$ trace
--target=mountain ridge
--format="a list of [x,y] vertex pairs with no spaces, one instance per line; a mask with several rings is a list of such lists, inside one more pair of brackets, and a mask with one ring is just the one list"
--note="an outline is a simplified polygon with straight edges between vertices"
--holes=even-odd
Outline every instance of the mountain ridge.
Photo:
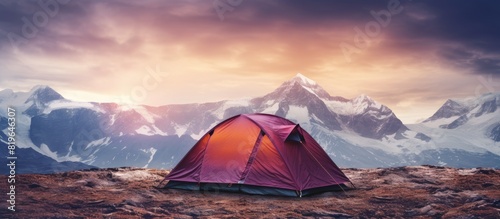
[[[137,105],[131,106],[112,103],[76,102],[68,100],[48,86],[38,86],[29,92],[0,91],[0,105],[20,103],[19,109],[26,113],[20,118],[20,147],[30,148],[59,162],[68,161],[79,162],[100,167],[114,167],[129,163],[139,167],[172,168],[198,139],[214,126],[223,120],[238,114],[253,113],[264,113],[273,114],[287,118],[301,125],[315,138],[335,162],[341,166],[360,167],[378,167],[425,164],[471,167],[474,163],[481,166],[500,167],[500,150],[497,144],[500,134],[500,123],[489,124],[496,119],[498,99],[485,95],[477,101],[452,101],[446,106],[447,101],[434,115],[422,123],[404,125],[390,108],[363,94],[351,99],[330,96],[319,84],[299,73],[291,79],[286,81],[273,91],[261,97],[237,100],[227,100],[205,103],[177,104],[158,106]],[[467,111],[455,110],[465,106],[461,102],[473,103]],[[478,130],[470,132],[471,127]],[[0,116],[5,115],[0,109]]]

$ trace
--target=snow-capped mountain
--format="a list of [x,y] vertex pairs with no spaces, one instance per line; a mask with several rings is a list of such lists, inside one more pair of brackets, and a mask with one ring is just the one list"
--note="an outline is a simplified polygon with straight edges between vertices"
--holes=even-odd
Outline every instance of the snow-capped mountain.
[[500,93],[489,93],[476,97],[461,99],[447,100],[445,104],[431,117],[420,124],[409,126],[413,129],[427,134],[438,146],[447,145],[448,148],[453,148],[472,151],[489,152],[496,154],[500,154],[500,110],[498,110],[500,103]]
[[294,120],[304,126],[313,126],[318,125],[330,130],[339,131],[349,131],[368,138],[379,139],[387,135],[391,135],[399,131],[403,131],[407,129],[398,118],[394,115],[390,109],[365,95],[361,95],[351,100],[340,97],[333,97],[315,82],[299,73],[295,77],[288,81],[284,82],[281,86],[271,93],[260,98],[256,98],[252,100],[254,112],[260,112],[274,114]]
[[439,128],[451,129],[455,129],[467,124],[473,125],[471,124],[482,123],[480,124],[489,123],[493,123],[494,127],[488,127],[489,131],[496,128],[500,118],[497,112],[497,109],[500,105],[500,93],[487,93],[475,98],[458,99],[452,100],[447,100],[445,104],[431,117],[423,122],[426,124],[439,124]]
[[[62,96],[48,86],[35,86],[28,92],[15,92],[9,89],[0,91],[0,131],[0,147],[6,149],[8,136],[6,135],[7,123],[7,107],[13,107],[16,111],[15,117],[16,125],[15,129],[17,146],[16,153],[17,160],[16,161],[16,171],[19,173],[50,173],[56,171],[67,171],[77,169],[92,168],[92,166],[79,162],[74,162],[63,160],[58,161],[46,156],[43,150],[35,146],[29,137],[30,130],[31,117],[44,112],[42,111],[49,103],[56,100],[65,100]],[[7,169],[1,168],[0,174],[7,174]],[[4,155],[2,159],[6,158]]]
[[[185,154],[196,141],[211,128],[223,120],[235,115],[245,113],[267,113],[282,116],[300,124],[318,141],[337,164],[349,167],[377,167],[426,164],[447,165],[458,167],[474,167],[479,166],[500,167],[500,121],[497,109],[499,101],[498,94],[488,94],[481,97],[463,100],[449,100],[431,117],[421,124],[404,125],[390,109],[365,95],[350,99],[330,95],[317,83],[301,74],[297,74],[269,94],[251,99],[229,100],[209,103],[164,105],[159,107],[118,105],[114,103],[98,103],[76,102],[65,99],[48,86],[38,86],[27,92],[0,91],[0,120],[6,117],[5,110],[7,106],[15,106],[22,114],[18,120],[19,147],[33,150],[58,162],[77,162],[100,167],[130,166],[164,168],[172,168]],[[0,134],[0,139],[6,140]]]

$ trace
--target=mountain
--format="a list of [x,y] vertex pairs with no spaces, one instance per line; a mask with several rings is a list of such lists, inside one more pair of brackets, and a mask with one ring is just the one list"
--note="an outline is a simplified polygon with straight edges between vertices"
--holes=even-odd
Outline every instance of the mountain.
[[[314,137],[338,165],[349,167],[380,167],[427,164],[460,167],[500,167],[500,148],[498,144],[500,137],[500,122],[497,108],[499,94],[486,94],[480,97],[458,100],[449,100],[430,118],[419,124],[404,125],[389,108],[366,95],[361,95],[351,99],[331,95],[317,83],[301,74],[297,74],[269,94],[251,99],[229,100],[207,103],[177,104],[154,107],[150,106],[131,106],[112,103],[76,102],[67,100],[48,86],[37,86],[28,92],[0,91],[0,120],[6,117],[6,106],[15,106],[20,113],[17,119],[18,147],[29,148],[58,162],[76,162],[99,167],[131,166],[170,169],[181,159],[198,139],[218,123],[237,114],[248,113],[267,113],[285,117],[298,123]],[[0,136],[0,140],[5,142],[7,138]],[[0,127],[5,134],[5,127]]]
[[397,117],[392,112],[389,108],[378,103],[366,95],[362,95],[351,100],[340,97],[332,97],[321,87],[315,82],[299,73],[295,77],[290,80],[285,82],[274,91],[260,98],[251,99],[251,109],[246,112],[260,112],[274,114],[291,119],[297,122],[311,126],[319,125],[330,130],[341,131],[351,131],[368,138],[380,139],[384,136],[393,134],[399,131],[403,131],[407,129]]
[[461,99],[450,99],[446,101],[442,107],[431,117],[423,122],[430,122],[438,120],[447,119],[456,117],[467,116],[479,117],[485,114],[495,113],[500,103],[500,93],[487,93],[476,97]]
[[424,121],[425,122],[431,122],[436,120],[449,118],[455,116],[464,114],[470,111],[470,106],[464,105],[461,104],[453,100],[447,100],[443,105],[443,106],[439,108],[437,112],[432,116]]
[[[0,145],[7,145],[6,127],[7,115],[6,110],[8,106],[16,109],[16,139],[18,148],[15,153],[18,158],[17,173],[47,173],[89,168],[96,166],[137,166],[146,167],[150,165],[160,168],[172,168],[184,155],[196,141],[188,136],[175,136],[138,134],[135,130],[130,130],[131,123],[135,118],[138,123],[145,122],[142,116],[133,110],[122,110],[115,104],[104,104],[73,102],[65,99],[51,88],[46,86],[37,86],[28,92],[14,92],[6,90],[0,92],[0,103],[3,111],[0,111],[1,130],[0,135]],[[103,108],[111,112],[118,111],[118,115],[108,117]],[[104,122],[113,122],[116,126],[110,126]],[[174,145],[170,147],[163,147],[166,145]],[[6,157],[1,158],[6,161]]]
[[[87,169],[96,167],[79,162],[75,162],[67,161],[59,162],[37,151],[28,136],[31,116],[43,113],[41,110],[50,102],[57,100],[65,100],[62,96],[51,88],[47,86],[36,86],[28,92],[18,92],[16,93],[9,89],[0,91],[0,104],[3,108],[0,111],[0,130],[4,130],[0,134],[0,147],[6,149],[8,140],[6,133],[8,127],[7,122],[7,107],[11,107],[16,110],[16,124],[15,128],[17,145],[23,145],[15,150],[17,159],[15,173],[49,173],[63,171],[68,171],[78,169]],[[1,168],[0,174],[8,174],[9,171],[5,168]],[[6,155],[0,159],[7,163]]]
[[488,93],[475,97],[460,99],[447,100],[443,106],[431,117],[420,124],[413,125],[409,128],[425,133],[433,139],[435,144],[441,146],[445,145],[450,148],[489,153],[496,155],[500,154],[500,112],[499,108],[500,104],[500,93]]

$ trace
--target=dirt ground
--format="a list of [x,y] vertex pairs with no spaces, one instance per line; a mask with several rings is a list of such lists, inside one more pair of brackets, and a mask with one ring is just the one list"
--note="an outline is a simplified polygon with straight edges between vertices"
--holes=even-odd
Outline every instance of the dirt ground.
[[[213,192],[198,192],[160,189],[154,188],[168,172],[163,170],[132,168],[117,168],[71,172],[46,175],[33,174],[17,176],[16,187],[16,212],[7,211],[7,201],[1,201],[0,218],[411,218],[500,218],[500,170],[490,169],[461,169],[425,166],[377,169],[342,169],[358,188],[344,192],[330,192],[308,197],[298,198],[250,195],[235,193]],[[7,176],[0,176],[0,189],[3,199],[7,199]]]

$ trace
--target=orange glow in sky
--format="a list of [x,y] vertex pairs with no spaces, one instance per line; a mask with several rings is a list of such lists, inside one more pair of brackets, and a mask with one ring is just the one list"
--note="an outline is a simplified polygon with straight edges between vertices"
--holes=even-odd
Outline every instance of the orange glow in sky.
[[[491,22],[487,22],[488,16],[471,16],[481,20],[477,25],[460,20],[462,10],[473,10],[477,7],[461,3],[451,7],[441,7],[441,3],[402,1],[345,2],[335,1],[244,1],[225,12],[222,21],[211,1],[73,1],[60,7],[43,27],[37,27],[37,35],[18,45],[13,45],[8,32],[23,37],[24,17],[30,20],[36,12],[45,10],[40,5],[14,2],[0,6],[0,13],[8,13],[8,18],[0,18],[0,89],[28,90],[36,84],[49,85],[69,99],[81,101],[114,102],[133,104],[161,105],[175,103],[205,102],[263,96],[299,72],[316,81],[333,96],[341,96],[349,99],[364,94],[389,107],[405,123],[417,122],[432,115],[446,99],[470,96],[495,91],[500,57],[498,38],[498,19],[491,18]],[[351,45],[347,58],[345,49],[340,45]],[[142,92],[140,98],[126,98],[137,93]],[[497,16],[489,9],[482,12],[491,16]],[[462,31],[472,25],[471,32]]]

